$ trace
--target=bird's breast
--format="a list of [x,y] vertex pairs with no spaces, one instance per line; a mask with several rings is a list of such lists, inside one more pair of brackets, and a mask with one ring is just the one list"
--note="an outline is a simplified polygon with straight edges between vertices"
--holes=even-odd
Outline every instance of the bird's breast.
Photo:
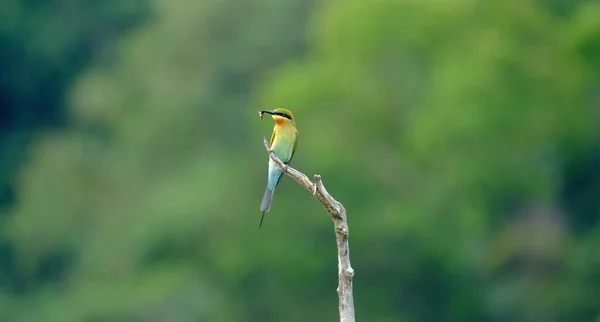
[[274,152],[282,161],[287,162],[291,159],[293,152],[294,143],[296,138],[296,132],[294,128],[288,128],[284,129],[275,129],[275,137],[273,141],[271,148]]

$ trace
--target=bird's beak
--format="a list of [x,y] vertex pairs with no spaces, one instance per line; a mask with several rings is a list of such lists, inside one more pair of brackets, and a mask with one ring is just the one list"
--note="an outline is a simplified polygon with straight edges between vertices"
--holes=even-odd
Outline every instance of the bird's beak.
[[263,114],[265,113],[273,115],[277,115],[277,113],[275,111],[271,110],[261,110],[260,113]]

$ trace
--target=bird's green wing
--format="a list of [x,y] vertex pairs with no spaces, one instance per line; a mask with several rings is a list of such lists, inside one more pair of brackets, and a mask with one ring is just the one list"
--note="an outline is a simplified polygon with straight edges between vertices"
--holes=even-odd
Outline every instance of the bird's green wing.
[[298,139],[298,135],[296,131],[296,136],[295,136],[293,148],[291,156],[288,162],[286,163],[289,164],[290,164],[294,156],[296,150]]
[[[298,138],[297,131],[295,136],[293,148],[292,153],[290,159],[286,162],[283,163],[285,164],[291,164],[291,162],[295,153],[297,145]],[[278,179],[276,184],[276,188],[277,187],[283,175],[281,175]],[[273,133],[270,144],[271,146],[274,139],[275,133]]]

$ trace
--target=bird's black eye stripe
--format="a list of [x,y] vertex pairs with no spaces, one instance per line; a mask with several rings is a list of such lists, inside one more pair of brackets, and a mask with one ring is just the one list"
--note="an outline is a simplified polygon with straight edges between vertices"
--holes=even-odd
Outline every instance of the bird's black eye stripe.
[[277,113],[278,115],[291,120],[291,117],[286,113],[281,112]]

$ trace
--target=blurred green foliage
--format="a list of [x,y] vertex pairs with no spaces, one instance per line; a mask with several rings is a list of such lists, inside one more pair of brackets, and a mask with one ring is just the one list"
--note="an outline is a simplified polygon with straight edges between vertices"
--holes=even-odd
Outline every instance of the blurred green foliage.
[[0,236],[0,321],[96,322],[145,321],[335,321],[337,317],[337,265],[332,224],[313,197],[287,178],[280,184],[262,230],[258,231],[259,205],[266,180],[266,156],[261,139],[270,135],[272,121],[257,118],[257,109],[285,107],[295,112],[300,136],[294,167],[306,173],[322,173],[326,187],[348,210],[357,320],[378,322],[477,321],[600,321],[600,306],[597,301],[600,236],[600,138],[598,134],[600,95],[600,1],[354,0],[340,1],[268,0],[89,2],[42,2],[13,0],[0,4],[0,92],[1,110],[0,184],[5,188]]

